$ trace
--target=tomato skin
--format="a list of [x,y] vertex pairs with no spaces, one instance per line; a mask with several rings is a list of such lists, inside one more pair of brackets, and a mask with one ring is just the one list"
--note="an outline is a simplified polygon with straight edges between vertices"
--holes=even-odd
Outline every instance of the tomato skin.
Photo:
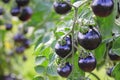
[[11,1],[9,0],[1,0],[5,3],[9,3]]
[[112,73],[113,67],[109,68],[108,68],[106,72],[108,76],[112,77]]
[[64,2],[54,2],[53,6],[56,13],[61,14],[61,15],[64,14],[68,13],[71,9],[72,8],[68,3]]
[[56,54],[62,58],[66,57],[71,51],[72,49],[72,45],[71,38],[70,37],[66,37],[65,40],[65,44],[61,45],[63,44],[57,43],[56,42],[55,49]]
[[78,34],[78,43],[84,48],[88,50],[93,50],[97,48],[101,42],[102,38],[99,32],[94,29],[89,29],[89,31],[87,33],[83,34],[80,32]]
[[92,5],[91,3],[92,10],[96,16],[103,17],[109,16],[112,12],[114,7],[114,3],[113,0],[93,0]]
[[5,24],[6,28],[6,30],[11,30],[13,26],[11,25],[13,24],[7,24],[9,23]]
[[63,77],[67,78],[70,74],[72,71],[72,65],[68,62],[67,62],[64,67],[60,68],[57,68],[57,71],[60,76]]
[[24,6],[29,5],[27,4],[31,1],[29,0],[16,0],[17,5],[20,6]]
[[1,6],[0,8],[0,15],[3,15],[4,14],[4,10]]
[[79,68],[80,66],[80,69],[86,72],[90,72],[94,70],[96,66],[97,63],[95,57],[94,56],[90,54],[90,55],[84,58],[79,58],[78,62]]
[[20,20],[22,21],[26,21],[30,19],[32,15],[32,13],[33,13],[31,8],[30,7],[27,7],[23,8],[19,17]]
[[115,61],[120,61],[120,56],[116,54],[111,50],[110,50],[108,54],[108,55],[110,59],[110,60]]
[[14,16],[18,16],[20,13],[20,8],[19,7],[15,7],[11,9],[11,15]]

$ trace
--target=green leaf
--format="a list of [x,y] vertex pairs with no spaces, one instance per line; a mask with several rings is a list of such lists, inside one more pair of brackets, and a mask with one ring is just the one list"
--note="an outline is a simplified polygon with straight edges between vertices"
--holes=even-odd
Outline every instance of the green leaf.
[[114,10],[111,12],[113,13],[106,17],[98,17],[97,15],[97,21],[98,25],[100,28],[100,29],[103,39],[108,38],[111,36],[115,25],[115,18],[117,14],[117,9],[118,11],[117,6],[117,1],[115,0],[114,3]]
[[51,54],[49,56],[49,65],[52,65],[56,59],[57,57],[55,53]]
[[116,39],[113,44],[113,49],[115,49],[120,48],[120,37]]
[[5,30],[0,30],[0,41],[4,41],[6,32]]
[[49,33],[46,33],[43,38],[42,42],[45,43],[49,41],[51,37],[49,36],[53,34]]
[[35,59],[35,64],[37,65],[41,65],[46,59],[46,57],[44,56],[37,56]]
[[43,80],[45,79],[41,76],[37,76],[32,79],[34,80]]
[[85,72],[80,69],[78,65],[79,56],[76,52],[74,56],[73,55],[74,59],[73,58],[69,58],[67,61],[71,63],[71,65],[74,60],[73,66],[74,68],[68,79],[72,80],[73,78],[72,77],[74,76],[74,80],[79,80],[81,76],[82,77],[85,76]]
[[42,48],[43,48],[44,44],[42,43],[40,43],[36,48],[34,52],[35,55],[39,55]]
[[66,27],[63,29],[66,31],[70,31],[70,28]]
[[[120,25],[114,24],[112,31],[114,33],[119,34],[120,30]],[[120,21],[119,20],[119,22],[120,22]]]
[[41,43],[42,43],[43,36],[38,36],[38,38],[35,38],[35,48]]
[[[48,18],[51,13],[52,5],[51,7],[52,3],[51,5],[50,1],[44,1],[36,0],[33,2],[37,5],[34,5],[34,10],[33,8],[34,11],[32,12],[34,12],[32,16],[30,22],[29,20],[28,25],[29,25],[35,26],[43,23],[47,20],[45,19],[49,19]],[[40,26],[38,27],[42,27],[44,26]]]
[[57,39],[64,35],[66,33],[62,32],[55,32],[55,35]]
[[86,2],[86,0],[82,1],[75,1],[77,2],[73,3],[73,7],[74,6],[77,8],[79,8],[82,4]]
[[37,25],[40,21],[41,23],[44,22],[43,16],[40,16],[44,14],[43,12],[34,12],[34,13],[31,18],[31,19],[27,24],[28,26],[32,26]]
[[94,54],[97,61],[97,64],[101,63],[103,61],[106,49],[106,44],[105,43],[101,43],[98,48],[94,50]]
[[116,54],[120,56],[120,48],[116,49],[112,49],[113,53]]
[[77,2],[73,3],[74,6],[78,8],[78,7],[81,5],[82,1],[75,1]]
[[97,21],[98,25],[100,28],[100,29],[103,39],[110,37],[112,32],[112,29],[114,25],[114,14],[112,14],[109,16],[104,18],[98,17],[97,16]]
[[56,65],[52,65],[47,67],[47,72],[46,70],[47,74],[54,76],[58,76],[57,71],[57,66]]
[[57,42],[57,40],[54,40],[51,44],[51,48],[54,49]]
[[46,57],[48,60],[50,53],[51,55],[52,51],[51,47],[47,47],[43,49],[40,53],[41,55]]
[[120,80],[120,63],[118,64],[113,68],[112,75],[115,79],[116,80]]
[[44,72],[45,70],[44,66],[38,65],[39,66],[35,66],[35,71],[40,74]]
[[45,33],[45,29],[38,29],[38,30],[34,32],[36,38],[37,38]]

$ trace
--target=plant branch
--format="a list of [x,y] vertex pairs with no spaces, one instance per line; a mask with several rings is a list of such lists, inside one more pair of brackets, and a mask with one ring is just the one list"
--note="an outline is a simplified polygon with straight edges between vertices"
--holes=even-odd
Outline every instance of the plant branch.
[[74,6],[74,5],[67,1],[65,1],[66,3],[75,8],[78,8]]
[[67,59],[72,53],[72,50],[68,55],[64,57],[61,61],[63,64],[63,61]]
[[[74,33],[75,25],[77,20],[78,8],[73,8],[75,9],[73,22],[72,28],[71,33],[72,31],[72,61],[73,69],[74,69]],[[72,80],[74,80],[74,72],[72,72]],[[73,71],[74,71],[74,70],[73,70]]]
[[95,74],[91,72],[90,74],[94,76],[97,80],[100,80],[100,78]]
[[69,32],[65,34],[62,38],[63,39],[71,33],[71,29]]

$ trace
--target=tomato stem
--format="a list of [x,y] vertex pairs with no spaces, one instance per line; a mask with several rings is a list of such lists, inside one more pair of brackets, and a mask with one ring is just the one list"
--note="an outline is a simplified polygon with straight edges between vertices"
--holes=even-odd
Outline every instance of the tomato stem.
[[72,63],[73,67],[72,74],[72,80],[74,80],[74,51],[75,53],[74,48],[74,36],[75,38],[74,34],[75,26],[77,20],[78,8],[74,8],[75,12],[74,11],[74,16],[72,28],[71,33],[72,31]]
[[100,80],[100,78],[95,74],[91,72],[90,74],[94,76],[97,80]]

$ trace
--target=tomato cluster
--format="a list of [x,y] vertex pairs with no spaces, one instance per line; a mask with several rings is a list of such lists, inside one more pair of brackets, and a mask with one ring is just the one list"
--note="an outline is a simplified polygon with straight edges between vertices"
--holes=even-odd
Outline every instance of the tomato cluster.
[[[82,70],[86,72],[90,72],[94,70],[97,64],[96,58],[94,56],[91,52],[87,52],[87,50],[92,51],[90,50],[95,50],[100,45],[102,41],[102,36],[96,27],[100,27],[98,26],[88,25],[88,29],[89,28],[87,32],[83,33],[82,32],[78,32],[77,36],[77,40],[74,42],[78,42],[76,43],[78,44],[74,43],[73,39],[71,37],[74,35],[67,35],[67,37],[65,36],[62,40],[62,41],[57,42],[55,46],[55,51],[58,56],[63,59],[67,57],[68,58],[74,57],[74,53],[76,53],[77,49],[80,49],[78,48],[79,44],[86,52],[82,53],[81,54],[78,60],[78,65],[80,68]],[[91,6],[91,8],[94,14],[95,15],[99,17],[104,18],[110,15],[111,14],[112,14],[114,7],[114,1],[112,0],[93,0],[90,6]],[[60,15],[64,15],[71,11],[72,7],[72,4],[70,2],[62,1],[57,1],[59,2],[54,2],[53,6],[56,13]],[[67,78],[70,74],[72,71],[73,64],[70,64],[70,62],[66,62],[62,67],[58,67],[57,71],[60,76],[65,77]],[[109,45],[109,50],[108,55],[111,60],[116,61],[120,60],[120,56],[114,53],[114,51],[113,53],[111,48]],[[111,70],[110,68],[110,70],[106,72],[108,73],[106,74],[111,75],[112,68]],[[118,5],[118,13],[120,13],[119,6],[119,2]],[[75,7],[74,5],[73,7]],[[73,41],[73,45],[72,43]],[[75,48],[76,46],[77,48]],[[75,49],[72,49],[73,48]]]
[[19,33],[14,36],[14,41],[16,45],[16,51],[15,49],[16,53],[20,54],[25,52],[24,51],[24,50],[30,47],[30,40],[26,38],[24,38],[26,37],[22,34]]
[[[116,41],[114,39],[112,40],[106,44],[106,46],[108,49],[108,55],[110,60],[113,61],[114,65],[113,66],[108,68],[106,71],[107,75],[111,77],[113,77],[112,73],[113,69],[116,64],[117,61],[120,61],[120,55],[115,52],[112,48],[113,48],[113,43]],[[113,36],[114,36],[114,35],[113,34]]]
[[[9,57],[8,61],[9,60],[8,63],[7,62],[5,62],[6,64],[9,65],[9,67],[12,67],[12,65],[9,65],[9,64],[11,64],[11,60],[13,60],[13,58],[15,58],[16,57],[16,54],[21,54],[22,58],[23,61],[26,61],[27,60],[27,56],[24,54],[24,51],[29,48],[31,44],[30,39],[28,39],[27,34],[28,33],[28,28],[25,27],[24,24],[31,18],[33,12],[32,12],[32,9],[28,5],[30,1],[30,0],[15,0],[13,2],[15,2],[15,6],[10,9],[10,12],[8,12],[5,10],[5,8],[2,7],[0,7],[0,16],[2,16],[4,18],[4,14],[5,16],[11,16],[9,17],[11,21],[11,18],[13,19],[15,17],[15,18],[18,18],[18,21],[21,22],[23,26],[22,27],[21,26],[18,29],[16,29],[17,30],[17,33],[14,34],[14,32],[12,32],[12,29],[14,25],[12,25],[12,23],[10,21],[7,21],[7,19],[5,19],[5,23],[3,23],[5,25],[5,29],[4,28],[2,29],[2,28],[0,28],[2,32],[3,31],[4,32],[4,30],[5,30],[5,33],[6,35],[5,35],[5,38],[10,36],[7,36],[7,34],[9,34],[9,33],[12,34],[12,36],[10,41],[12,42],[6,41],[3,44],[5,46],[5,49],[3,49],[4,51],[3,52],[5,53],[3,55],[5,55],[6,59]],[[16,74],[14,77],[12,76],[13,72],[10,70],[10,72],[8,72],[9,74],[8,76],[5,72],[2,73],[2,74],[0,74],[0,80],[18,80]],[[6,5],[10,3],[12,3],[12,1],[11,0],[1,0]],[[2,26],[2,24],[0,24],[0,27]],[[2,65],[0,66],[1,67]],[[6,45],[6,44],[8,44]],[[9,47],[7,48],[7,47]],[[8,48],[10,48],[8,49]],[[18,57],[18,55],[17,56]],[[9,15],[10,14],[10,15]],[[20,20],[20,21],[19,21]],[[10,50],[9,49],[10,49]],[[2,51],[1,51],[2,52]],[[5,60],[6,61],[6,60]],[[4,61],[3,61],[4,62]],[[1,69],[1,68],[0,68]],[[4,69],[4,68],[3,68]],[[4,70],[3,70],[4,71]]]
[[[32,9],[28,6],[26,5],[28,5],[30,1],[28,0],[15,0],[16,4],[16,6],[11,9],[10,12],[11,15],[19,18],[19,20],[24,21],[22,22],[29,20],[32,14]],[[15,35],[13,39],[14,39],[15,45],[16,47],[15,52],[18,53],[23,53],[25,49],[30,47],[30,40],[25,37],[25,35],[27,32],[28,31],[27,28],[23,28],[22,30],[18,30],[20,31]],[[13,26],[11,23],[7,23],[5,24],[6,30],[11,30]],[[0,13],[1,15],[5,14],[5,12],[3,8],[0,9]],[[5,3],[9,3],[11,1],[9,0],[1,0]]]
[[[30,1],[28,0],[15,0],[15,1],[17,5],[18,6],[16,6],[12,8],[11,9],[10,14],[13,16],[15,16],[19,18],[19,20],[24,21],[25,21],[29,20],[32,14],[33,13],[31,8],[28,6],[27,6]],[[6,30],[11,30],[12,28],[12,24],[8,23],[4,25],[6,25]],[[6,14],[5,13],[5,12],[4,8],[1,7],[0,10],[0,15]],[[1,0],[5,3],[9,3],[11,1],[9,0]]]

